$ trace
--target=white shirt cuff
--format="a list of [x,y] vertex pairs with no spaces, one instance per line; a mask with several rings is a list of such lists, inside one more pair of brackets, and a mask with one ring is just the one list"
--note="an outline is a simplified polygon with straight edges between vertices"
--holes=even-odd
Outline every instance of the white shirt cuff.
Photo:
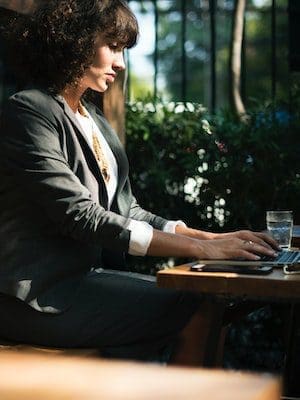
[[169,233],[173,233],[174,235],[176,226],[182,226],[187,227],[187,226],[183,221],[180,220],[176,221],[168,221],[165,226],[164,225],[163,231]]
[[153,235],[153,227],[149,224],[143,221],[130,220],[129,224],[126,228],[131,231],[129,246],[129,254],[136,256],[142,256],[146,255],[148,249],[152,239]]

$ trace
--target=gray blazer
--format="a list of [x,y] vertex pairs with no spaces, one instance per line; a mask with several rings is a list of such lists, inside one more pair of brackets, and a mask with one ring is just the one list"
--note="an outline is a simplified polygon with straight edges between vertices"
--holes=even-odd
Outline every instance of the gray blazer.
[[84,103],[110,145],[118,164],[119,180],[115,197],[111,209],[107,210],[108,199],[105,185],[95,157],[74,114],[61,95],[53,95],[39,89],[30,89],[18,93],[10,98],[2,112],[0,131],[0,292],[18,297],[38,310],[50,312],[55,312],[65,309],[70,303],[84,275],[92,269],[109,265],[105,260],[109,260],[110,266],[119,267],[123,262],[123,255],[128,251],[130,232],[127,228],[129,218],[146,221],[158,229],[163,229],[166,220],[142,209],[132,194],[128,174],[128,161],[123,148],[117,136],[98,109],[91,103]]

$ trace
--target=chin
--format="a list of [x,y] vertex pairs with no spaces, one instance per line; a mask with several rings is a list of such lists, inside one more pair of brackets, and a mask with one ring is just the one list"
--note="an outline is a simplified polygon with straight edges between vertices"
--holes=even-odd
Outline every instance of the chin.
[[95,81],[93,85],[90,85],[90,89],[92,89],[94,91],[101,93],[105,92],[109,87],[108,83],[103,81],[99,82],[96,83]]
[[97,87],[91,87],[92,90],[96,92],[101,93],[105,92],[108,88],[107,84],[105,87],[101,86],[102,87],[95,86]]

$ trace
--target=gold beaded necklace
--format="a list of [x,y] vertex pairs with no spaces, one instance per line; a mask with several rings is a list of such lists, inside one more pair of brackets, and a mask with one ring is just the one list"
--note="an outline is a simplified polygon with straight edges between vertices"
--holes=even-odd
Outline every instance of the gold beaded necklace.
[[78,107],[78,112],[83,116],[87,118],[88,118],[91,123],[92,137],[92,141],[94,153],[99,165],[103,178],[106,183],[108,183],[110,179],[108,164],[103,151],[100,143],[98,137],[95,126],[95,124],[89,115],[89,114],[86,109],[80,101]]

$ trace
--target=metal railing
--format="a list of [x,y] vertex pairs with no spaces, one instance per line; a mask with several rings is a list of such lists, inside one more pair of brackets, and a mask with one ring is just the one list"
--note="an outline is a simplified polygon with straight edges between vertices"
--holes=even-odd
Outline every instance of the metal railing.
[[[154,69],[153,80],[153,93],[155,98],[159,92],[158,82],[159,70],[159,64],[163,62],[159,48],[161,38],[159,32],[162,17],[166,19],[166,13],[180,13],[180,23],[181,27],[180,46],[181,55],[180,60],[180,79],[177,85],[177,93],[180,93],[180,100],[185,102],[190,100],[188,84],[188,74],[190,58],[187,53],[186,44],[189,39],[189,34],[187,28],[189,22],[187,17],[191,9],[196,10],[199,16],[208,21],[209,27],[209,37],[205,45],[209,52],[208,60],[202,63],[202,67],[207,69],[209,76],[208,82],[206,82],[208,96],[199,91],[199,101],[208,105],[213,112],[219,106],[223,106],[228,100],[219,100],[226,97],[225,90],[221,93],[220,80],[224,81],[229,74],[226,64],[222,60],[222,75],[220,71],[220,54],[217,19],[224,18],[230,23],[232,18],[235,0],[209,0],[169,1],[167,6],[163,0],[142,0],[141,4],[151,3],[153,8],[155,31],[155,43],[153,51],[153,65]],[[260,50],[263,54],[267,48],[270,55],[265,72],[265,78],[268,82],[269,93],[267,97],[273,100],[277,98],[279,84],[281,88],[288,86],[290,69],[288,67],[289,44],[287,32],[280,31],[277,25],[278,17],[285,20],[286,29],[288,29],[288,4],[296,0],[270,0],[268,4],[263,7],[258,7],[248,0],[246,9],[242,57],[242,72],[241,91],[244,98],[248,97],[247,88],[252,83],[249,83],[249,71],[251,67],[247,65],[247,53],[251,44],[252,48],[259,45],[255,43],[251,43],[247,33],[248,29],[248,15],[264,15],[269,21],[269,32],[268,43]],[[284,59],[278,53],[278,45],[287,55]],[[229,55],[230,37],[226,46]],[[134,1],[129,0],[129,5]],[[141,30],[143,34],[143,26]]]

